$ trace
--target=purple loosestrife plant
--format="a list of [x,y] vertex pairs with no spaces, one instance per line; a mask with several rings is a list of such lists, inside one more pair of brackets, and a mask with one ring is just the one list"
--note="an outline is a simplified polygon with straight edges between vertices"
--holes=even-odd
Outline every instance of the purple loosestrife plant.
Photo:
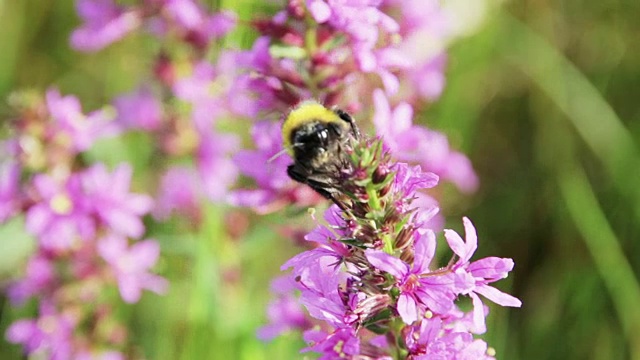
[[[259,121],[254,124],[254,133],[262,133],[265,126],[262,121],[282,120],[274,115],[285,113],[305,99],[313,98],[328,107],[337,106],[348,111],[358,111],[365,118],[372,118],[377,134],[383,137],[398,159],[413,164],[419,164],[427,171],[435,173],[444,180],[451,181],[463,192],[474,192],[478,185],[478,180],[469,160],[462,153],[452,150],[445,135],[413,123],[413,114],[419,112],[427,102],[437,99],[444,86],[445,44],[452,37],[451,18],[436,1],[387,1],[287,0],[285,8],[270,18],[257,18],[252,22],[261,35],[255,42],[251,50],[237,54],[240,74],[238,83],[253,92],[253,107]],[[276,210],[288,203],[307,207],[308,197],[298,196],[300,184],[265,182],[265,175],[276,170],[280,165],[264,161],[254,166],[241,166],[246,160],[268,159],[281,150],[280,144],[273,139],[273,146],[257,146],[250,159],[246,153],[235,158],[242,174],[255,180],[257,190],[241,190],[234,193],[231,201],[237,205],[248,206],[261,213]],[[420,192],[424,203],[437,203],[436,199]],[[438,216],[432,220],[432,224],[443,223],[442,219]],[[391,98],[399,105],[392,111]]]
[[[288,284],[294,284],[292,292],[283,286],[277,287],[278,300],[269,311],[280,314],[296,314],[288,301],[297,292],[300,302],[307,310],[310,322],[295,316],[271,317],[273,323],[260,331],[263,338],[270,338],[279,332],[295,329],[303,330],[308,347],[303,350],[321,353],[321,359],[347,358],[352,359],[491,359],[495,352],[485,342],[473,336],[485,332],[484,320],[487,312],[478,294],[503,306],[521,306],[519,300],[488,285],[506,276],[513,267],[513,260],[492,257],[469,262],[478,245],[475,229],[467,218],[463,219],[466,235],[465,241],[454,230],[445,230],[445,238],[454,255],[447,265],[441,266],[436,263],[437,234],[425,222],[437,212],[437,208],[420,208],[414,203],[415,195],[420,190],[434,187],[438,182],[438,176],[403,163],[395,163],[380,139],[349,140],[347,160],[336,173],[337,189],[344,211],[333,205],[325,215],[325,222],[307,235],[306,240],[313,243],[313,248],[294,257],[282,266],[282,270],[291,269]],[[466,295],[472,299],[474,310],[469,314],[462,313],[457,302]]]

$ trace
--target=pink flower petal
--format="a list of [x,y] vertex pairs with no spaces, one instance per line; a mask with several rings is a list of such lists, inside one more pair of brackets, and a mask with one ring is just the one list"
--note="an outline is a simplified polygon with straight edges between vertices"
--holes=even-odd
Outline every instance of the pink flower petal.
[[491,286],[485,285],[480,285],[475,288],[475,292],[484,296],[488,299],[499,305],[503,306],[516,307],[521,307],[522,303],[520,300],[508,294],[502,292],[495,288]]
[[114,263],[126,252],[127,246],[127,240],[120,236],[111,234],[99,240],[97,245],[98,253],[109,263]]
[[391,125],[393,128],[393,134],[399,134],[410,129],[413,123],[413,109],[409,103],[403,102],[397,105],[393,112],[393,122]]
[[406,294],[401,294],[398,299],[397,304],[397,310],[401,317],[404,323],[411,324],[417,320],[418,316],[418,310],[417,305],[414,299],[410,295]]
[[413,268],[413,272],[420,274],[426,273],[429,269],[429,266],[435,254],[436,246],[436,240],[435,233],[431,230],[418,229],[418,234],[414,244],[415,250]]
[[308,3],[308,8],[314,19],[320,24],[326,22],[331,16],[331,9],[328,4],[324,3],[323,1],[317,0],[309,0]]
[[[465,244],[463,240],[458,233],[453,230],[445,229],[444,231],[447,242],[452,251],[462,259],[466,256],[466,249]],[[458,261],[460,264],[464,262]]]
[[147,269],[153,266],[156,262],[160,254],[160,246],[156,241],[152,240],[147,240],[135,243],[130,249],[130,255],[135,259],[137,267],[141,269]]
[[478,260],[472,263],[467,267],[467,271],[471,272],[474,277],[488,280],[491,282],[507,277],[509,272],[513,269],[514,265],[513,259],[493,257],[489,257]]
[[464,263],[468,262],[471,257],[477,249],[477,235],[476,230],[471,221],[467,217],[463,217],[463,222],[465,230],[466,250],[466,256],[464,259]]
[[372,265],[380,270],[385,271],[392,275],[398,279],[402,279],[409,271],[408,265],[401,260],[390,255],[382,251],[376,250],[366,250],[365,254],[367,258]]
[[122,298],[125,302],[130,303],[135,303],[140,299],[141,295],[141,288],[138,280],[135,275],[123,275],[121,274],[118,278],[118,287]]
[[35,235],[41,234],[50,224],[54,217],[45,204],[39,204],[34,206],[27,212],[26,219],[26,227],[28,231]]
[[472,292],[470,295],[473,303],[473,322],[474,330],[473,328],[474,333],[481,334],[486,333],[485,313],[484,309],[484,305],[480,298],[476,294]]

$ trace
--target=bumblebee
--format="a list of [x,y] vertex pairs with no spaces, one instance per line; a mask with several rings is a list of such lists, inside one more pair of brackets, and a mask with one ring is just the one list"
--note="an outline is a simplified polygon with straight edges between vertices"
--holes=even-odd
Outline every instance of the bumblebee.
[[339,200],[340,175],[342,170],[348,165],[345,155],[345,148],[350,138],[359,139],[360,135],[353,118],[347,113],[338,109],[329,109],[314,101],[305,101],[291,111],[286,118],[283,124],[282,129],[284,148],[294,158],[294,163],[287,168],[288,175],[294,180],[309,186],[322,196],[331,200],[342,208],[342,204]]

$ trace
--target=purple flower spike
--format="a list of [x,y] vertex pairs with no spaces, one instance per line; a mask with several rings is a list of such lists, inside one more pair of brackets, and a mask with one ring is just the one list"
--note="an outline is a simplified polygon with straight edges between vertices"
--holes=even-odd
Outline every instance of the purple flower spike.
[[134,303],[139,300],[143,289],[149,290],[159,294],[166,293],[168,286],[168,282],[163,278],[147,272],[156,262],[158,258],[160,250],[159,245],[154,240],[147,240],[136,243],[129,247],[127,240],[124,238],[113,234],[101,239],[98,243],[98,252],[112,268],[118,283],[120,293],[124,301],[128,303]]

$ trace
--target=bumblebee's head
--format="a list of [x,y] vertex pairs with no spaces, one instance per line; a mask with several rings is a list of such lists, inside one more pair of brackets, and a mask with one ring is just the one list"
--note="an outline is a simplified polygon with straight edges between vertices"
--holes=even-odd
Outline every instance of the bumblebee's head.
[[350,124],[341,117],[338,113],[333,111],[314,101],[306,101],[290,112],[283,124],[282,132],[284,145],[290,155],[299,161],[317,159],[321,156],[330,156],[329,154],[338,144],[350,130]]

